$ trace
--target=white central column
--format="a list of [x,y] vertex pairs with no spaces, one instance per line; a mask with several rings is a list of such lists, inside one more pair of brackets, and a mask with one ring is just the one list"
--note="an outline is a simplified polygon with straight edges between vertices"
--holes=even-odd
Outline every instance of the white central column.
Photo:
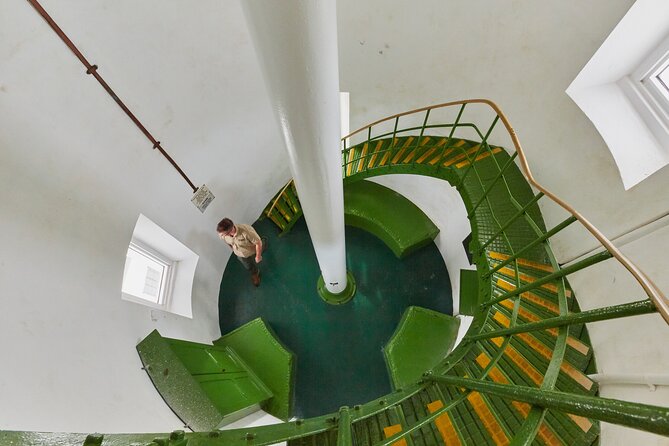
[[340,146],[340,122],[338,60],[336,19],[336,2],[331,0],[242,0],[244,11],[260,62],[274,109],[282,131],[300,201],[327,291],[334,294],[342,293],[347,287],[345,252],[343,194]]

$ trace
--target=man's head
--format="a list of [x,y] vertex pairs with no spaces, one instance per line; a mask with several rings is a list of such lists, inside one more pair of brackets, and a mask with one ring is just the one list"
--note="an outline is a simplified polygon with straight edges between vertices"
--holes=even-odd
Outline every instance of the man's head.
[[217,231],[220,236],[223,236],[234,235],[235,229],[234,223],[233,223],[231,219],[227,218],[223,218],[218,224],[217,227]]

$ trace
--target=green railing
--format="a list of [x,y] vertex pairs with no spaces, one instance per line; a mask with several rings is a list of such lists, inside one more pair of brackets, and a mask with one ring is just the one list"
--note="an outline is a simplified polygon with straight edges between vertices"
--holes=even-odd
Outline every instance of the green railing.
[[[342,171],[345,181],[353,181],[366,177],[391,173],[414,173],[447,179],[462,192],[466,181],[469,189],[477,188],[480,193],[464,197],[470,219],[476,233],[477,214],[485,214],[495,229],[486,237],[479,232],[479,238],[473,243],[481,280],[488,280],[504,267],[512,267],[516,279],[515,288],[498,296],[486,295],[478,318],[483,320],[494,305],[508,299],[516,298],[510,328],[477,332],[471,331],[462,344],[464,348],[479,340],[502,336],[506,337],[498,355],[494,357],[480,378],[484,379],[500,358],[510,335],[554,328],[559,330],[552,357],[541,387],[543,391],[554,388],[564,357],[569,326],[660,311],[665,320],[669,321],[667,299],[638,268],[616,249],[608,239],[580,214],[534,180],[519,142],[508,120],[495,104],[487,100],[477,99],[442,104],[411,111],[379,120],[352,133],[342,140]],[[634,276],[649,299],[644,301],[580,313],[568,314],[565,280],[569,275],[611,258],[615,258]],[[549,239],[577,221],[603,246],[603,251],[565,267],[558,263],[551,250]],[[533,323],[520,324],[518,318],[520,295],[538,289],[547,283],[556,283],[560,316]],[[553,272],[528,284],[521,285],[519,260],[538,248],[542,248]],[[541,198],[547,198],[572,214],[552,229],[546,231],[536,209]],[[520,166],[527,181],[540,191],[530,198],[517,199],[506,173],[515,168],[515,159],[520,160]],[[494,133],[500,122],[514,151],[503,161],[498,161],[491,140],[500,138],[500,132]],[[482,106],[492,112],[489,126],[482,131],[466,114],[467,107]],[[530,414],[521,432],[525,433],[525,440],[515,439],[520,444],[532,441],[545,410],[537,410]],[[491,195],[494,190],[498,194],[501,187],[515,213],[505,218],[497,214]],[[510,229],[521,220],[534,236],[519,247],[510,240],[515,236]],[[485,158],[492,160],[498,172],[491,179],[484,179],[478,169],[476,161]],[[493,244],[507,252],[508,257],[496,265],[491,265],[485,251]],[[459,172],[454,172],[452,165],[446,166],[441,162],[453,156],[455,150],[466,166]],[[423,139],[427,134],[443,136],[446,143],[440,146],[425,144]],[[419,424],[378,444],[391,444],[423,425]],[[478,142],[473,151],[453,146],[464,138]],[[435,111],[452,110],[453,119],[437,123]],[[423,421],[427,424],[439,416],[432,415]],[[400,120],[408,118],[411,122],[404,127]],[[429,156],[432,162],[424,162]],[[664,408],[657,408],[659,414]]]
[[[586,219],[534,180],[519,142],[507,119],[495,104],[486,100],[477,99],[442,104],[411,111],[377,121],[354,132],[342,140],[342,171],[345,182],[391,173],[410,173],[443,178],[458,189],[466,206],[473,233],[472,251],[480,283],[478,300],[480,304],[469,332],[453,352],[419,382],[373,401],[316,418],[254,428],[195,433],[105,435],[51,434],[0,431],[0,444],[171,445],[268,445],[283,441],[296,445],[369,446],[393,445],[402,440],[408,445],[437,444],[424,433],[439,420],[463,409],[463,404],[475,394],[488,401],[497,396],[530,405],[516,428],[501,426],[502,434],[509,438],[512,445],[530,445],[540,433],[543,423],[565,413],[638,428],[663,435],[669,435],[669,412],[667,408],[600,398],[588,392],[569,392],[558,389],[566,360],[570,330],[581,324],[651,313],[657,311],[669,322],[668,301],[645,275],[627,259]],[[581,312],[575,306],[567,280],[569,275],[611,258],[621,263],[637,279],[648,300]],[[540,380],[536,386],[495,382],[506,361],[504,355],[518,340],[514,337],[554,329],[554,340]],[[550,247],[550,239],[578,220],[603,245],[601,252],[566,267],[559,264]],[[290,181],[266,209],[272,221],[293,223],[300,211],[296,193]],[[556,315],[522,323],[521,301],[532,294],[540,295],[549,286],[555,297]],[[545,227],[538,205],[544,198],[568,211],[571,216],[550,230]],[[382,415],[387,423],[401,426],[401,431],[382,437],[381,428],[370,425]],[[428,414],[414,405],[426,399],[443,401],[443,406]],[[494,316],[506,301],[511,307],[507,326],[499,326]],[[529,261],[540,263],[547,272],[529,281],[526,271]],[[476,365],[471,361],[478,351],[486,353],[487,363]],[[493,280],[503,272],[510,282],[503,289]],[[490,123],[481,129],[476,123],[483,119]],[[510,154],[502,146],[512,147]]]

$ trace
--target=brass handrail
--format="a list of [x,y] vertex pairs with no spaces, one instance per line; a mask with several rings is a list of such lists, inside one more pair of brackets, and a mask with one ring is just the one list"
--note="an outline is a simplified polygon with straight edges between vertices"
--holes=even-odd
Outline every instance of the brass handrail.
[[614,257],[628,270],[645,291],[646,295],[650,298],[665,321],[669,324],[669,300],[646,275],[615,246],[609,239],[582,215],[572,207],[538,182],[534,178],[521,145],[514,130],[506,116],[495,102],[485,99],[469,99],[449,102],[420,108],[389,116],[373,122],[345,136],[341,140],[345,140],[365,130],[369,130],[374,126],[383,122],[399,118],[407,115],[450,106],[476,103],[490,106],[503,123],[509,134],[519,158],[521,169],[527,180],[541,192],[552,200],[578,220],[604,247]]

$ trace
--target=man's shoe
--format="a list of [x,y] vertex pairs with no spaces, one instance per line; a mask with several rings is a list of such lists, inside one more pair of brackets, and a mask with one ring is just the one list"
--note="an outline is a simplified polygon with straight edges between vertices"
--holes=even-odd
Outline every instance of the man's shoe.
[[260,274],[259,272],[254,272],[251,277],[253,285],[256,287],[258,287],[261,281]]

